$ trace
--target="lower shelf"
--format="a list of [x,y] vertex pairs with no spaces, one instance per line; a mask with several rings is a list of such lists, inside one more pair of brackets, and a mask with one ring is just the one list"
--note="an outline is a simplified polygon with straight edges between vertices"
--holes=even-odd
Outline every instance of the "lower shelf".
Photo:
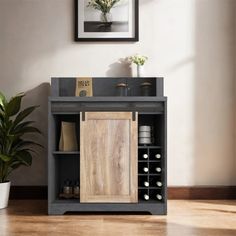
[[57,200],[49,204],[48,213],[50,215],[60,215],[64,214],[68,212],[74,213],[75,212],[79,214],[81,212],[133,212],[137,212],[150,213],[154,215],[166,215],[167,213],[167,205],[166,203],[150,202],[147,205],[147,202],[131,203],[105,203],[107,204],[101,203],[79,203],[78,200],[70,199],[72,200]]

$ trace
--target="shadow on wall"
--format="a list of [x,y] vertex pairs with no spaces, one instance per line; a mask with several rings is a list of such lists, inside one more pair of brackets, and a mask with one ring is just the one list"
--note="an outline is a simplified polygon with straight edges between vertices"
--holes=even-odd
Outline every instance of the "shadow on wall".
[[209,183],[217,185],[224,185],[227,183],[232,185],[236,183],[235,154],[234,146],[235,144],[235,118],[234,83],[235,51],[235,27],[232,26],[235,24],[235,13],[236,1],[229,0],[225,1],[213,1],[215,0],[201,1],[196,0],[195,3],[195,49],[196,53],[195,64],[195,82],[194,86],[195,92],[195,102],[194,106],[195,112],[195,132],[194,142],[195,146],[194,155],[195,159],[194,168],[195,184],[199,184],[203,185]]
[[28,186],[29,185],[46,185],[47,181],[47,164],[46,166],[47,158],[47,144],[48,138],[47,140],[48,126],[48,116],[47,118],[48,110],[48,97],[50,94],[50,83],[44,83],[31,90],[27,91],[25,96],[22,101],[22,110],[26,107],[36,105],[41,106],[33,112],[29,117],[28,120],[32,120],[35,121],[35,125],[42,133],[42,135],[33,134],[29,134],[28,137],[41,144],[45,148],[35,147],[34,149],[36,152],[36,154],[33,154],[33,161],[31,167],[26,167],[22,166],[11,174],[10,179],[12,181],[12,185],[25,185],[26,182]]
[[106,76],[109,77],[131,77],[132,75],[131,65],[130,64],[126,58],[120,58],[118,61],[113,63],[109,65],[109,68],[107,72],[106,71]]

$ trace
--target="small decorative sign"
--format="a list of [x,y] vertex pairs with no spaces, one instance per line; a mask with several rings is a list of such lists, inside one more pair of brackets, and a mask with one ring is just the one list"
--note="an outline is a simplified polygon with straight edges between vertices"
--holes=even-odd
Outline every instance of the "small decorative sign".
[[76,79],[76,85],[75,96],[84,97],[88,97],[93,96],[92,79],[92,78],[85,77],[81,77]]

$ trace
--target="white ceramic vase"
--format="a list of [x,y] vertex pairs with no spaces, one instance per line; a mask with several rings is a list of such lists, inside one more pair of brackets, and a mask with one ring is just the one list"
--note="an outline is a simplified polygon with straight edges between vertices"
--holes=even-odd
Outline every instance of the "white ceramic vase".
[[0,209],[6,208],[8,206],[8,202],[9,198],[10,188],[11,183],[9,180],[8,182],[2,183],[0,183]]
[[144,66],[142,65],[137,65],[137,77],[144,77]]

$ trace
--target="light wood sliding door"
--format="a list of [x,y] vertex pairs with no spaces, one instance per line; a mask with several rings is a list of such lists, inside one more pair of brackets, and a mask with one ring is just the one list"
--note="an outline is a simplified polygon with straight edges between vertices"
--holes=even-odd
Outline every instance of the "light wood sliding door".
[[83,116],[81,113],[80,128],[80,200],[82,203],[89,202],[97,203],[108,202],[113,202],[134,203],[138,201],[137,166],[137,112],[134,117],[131,112],[86,112]]

